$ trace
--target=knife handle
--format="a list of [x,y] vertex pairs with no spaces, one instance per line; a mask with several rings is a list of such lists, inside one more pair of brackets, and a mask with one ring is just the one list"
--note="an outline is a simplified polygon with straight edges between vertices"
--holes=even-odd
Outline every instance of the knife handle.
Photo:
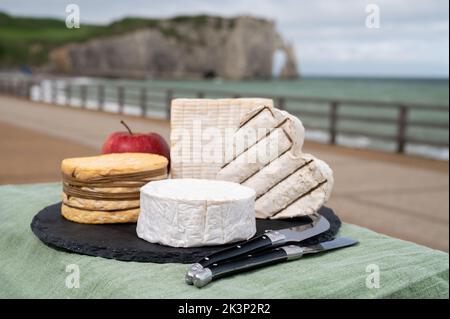
[[254,238],[231,247],[221,250],[203,258],[196,263],[190,266],[185,277],[185,282],[188,284],[193,284],[193,278],[195,273],[214,264],[249,254],[249,253],[266,249],[274,245],[280,245],[284,243],[286,239],[284,235],[276,231],[267,231],[267,232]]
[[[271,247],[275,243],[274,237],[271,230],[270,231],[258,236],[254,238],[236,245],[219,251],[203,258],[196,263],[200,264],[204,268],[216,263],[234,258],[248,254],[248,253],[257,251]],[[278,238],[277,244],[285,243]]]
[[301,257],[303,253],[302,247],[294,246],[286,246],[254,254],[250,254],[244,257],[240,258],[224,263],[218,264],[214,264],[195,273],[193,279],[193,284],[199,288],[207,285],[210,281],[237,273],[246,271],[264,266],[270,265],[285,261],[289,259],[296,259]]

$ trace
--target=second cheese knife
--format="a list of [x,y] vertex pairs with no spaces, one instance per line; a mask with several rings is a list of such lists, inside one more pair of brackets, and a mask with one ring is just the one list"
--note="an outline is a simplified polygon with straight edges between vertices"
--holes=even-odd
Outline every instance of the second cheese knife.
[[192,284],[195,273],[201,271],[202,269],[223,261],[228,261],[234,258],[267,248],[279,246],[292,242],[300,242],[306,239],[313,237],[326,231],[330,228],[330,224],[326,218],[320,215],[312,216],[312,221],[310,224],[278,230],[270,230],[259,236],[234,246],[219,251],[203,258],[188,269],[185,278],[186,283]]
[[301,258],[304,254],[318,253],[330,250],[351,246],[356,244],[359,242],[351,238],[342,237],[315,245],[302,247],[295,245],[289,245],[276,248],[254,254],[250,254],[241,258],[238,258],[229,262],[218,264],[214,264],[195,273],[193,280],[193,284],[199,288],[204,286],[213,280],[221,278],[233,274],[289,260],[293,260]]

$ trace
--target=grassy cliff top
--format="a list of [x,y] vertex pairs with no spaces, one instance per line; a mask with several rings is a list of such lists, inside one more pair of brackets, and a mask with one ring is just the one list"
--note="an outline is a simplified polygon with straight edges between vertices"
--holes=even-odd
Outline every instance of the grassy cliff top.
[[82,24],[79,29],[70,29],[66,28],[64,20],[48,18],[14,17],[4,13],[0,12],[0,67],[16,67],[23,64],[32,65],[40,65],[48,61],[48,53],[52,49],[65,44],[75,42],[82,42],[94,38],[118,35],[140,29],[147,28],[155,28],[161,31],[166,36],[177,36],[176,29],[176,25],[188,23],[200,28],[208,24],[218,28],[233,28],[237,18],[225,18],[214,16],[201,15],[193,16],[179,16],[167,19],[126,18],[104,25]]

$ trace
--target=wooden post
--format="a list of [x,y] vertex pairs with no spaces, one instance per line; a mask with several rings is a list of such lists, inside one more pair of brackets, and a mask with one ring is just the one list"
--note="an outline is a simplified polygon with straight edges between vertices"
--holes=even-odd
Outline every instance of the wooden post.
[[173,91],[170,89],[169,88],[166,92],[166,118],[170,120],[171,116],[171,103],[173,96]]
[[23,81],[22,80],[18,80],[16,83],[16,94],[18,97],[22,97],[22,90],[23,84],[22,86]]
[[18,83],[18,91],[17,89],[18,96],[22,97],[23,98],[25,94],[24,93],[24,81],[22,80],[21,79]]
[[98,98],[98,107],[102,112],[104,109],[104,97],[105,99],[104,87],[101,83],[97,88]]
[[27,82],[24,80],[23,79],[20,83],[20,96],[23,98],[27,97],[26,96],[26,86]]
[[21,97],[21,95],[22,81],[20,80],[19,79],[16,83],[15,91],[15,95],[19,97]]
[[16,87],[16,95],[19,97],[23,96],[22,95],[22,82],[20,79],[18,82],[17,80]]
[[31,100],[31,95],[32,81],[31,83],[28,79],[25,83],[25,98],[29,100]]
[[408,115],[408,108],[404,105],[400,105],[399,108],[398,118],[397,129],[397,152],[400,153],[404,153],[405,149],[406,139],[407,121]]
[[281,110],[285,110],[286,104],[285,106],[286,102],[285,104],[285,98],[283,97],[279,97],[277,100],[278,104],[277,107]]
[[338,104],[336,101],[332,101],[330,104],[329,117],[329,143],[333,145],[336,145],[337,127],[338,108]]
[[66,93],[65,104],[69,106],[71,105],[71,101],[72,91],[71,83],[67,81],[65,89]]
[[146,116],[147,102],[147,91],[146,87],[142,87],[141,89],[140,96],[140,102],[141,112],[141,116],[145,117]]
[[123,114],[124,106],[124,87],[122,86],[118,86],[117,89],[117,93],[118,109],[118,113]]
[[86,108],[87,93],[87,89],[86,85],[81,85],[80,88],[81,102],[81,106],[82,108]]

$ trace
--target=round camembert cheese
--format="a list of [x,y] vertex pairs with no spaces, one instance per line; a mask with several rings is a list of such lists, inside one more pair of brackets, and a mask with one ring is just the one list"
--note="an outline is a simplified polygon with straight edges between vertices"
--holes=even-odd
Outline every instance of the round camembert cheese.
[[137,235],[147,241],[175,247],[195,247],[209,245],[219,245],[249,239],[256,233],[255,216],[255,191],[248,187],[232,182],[214,180],[194,179],[168,179],[149,183],[141,188],[140,204],[141,210],[137,224]]

